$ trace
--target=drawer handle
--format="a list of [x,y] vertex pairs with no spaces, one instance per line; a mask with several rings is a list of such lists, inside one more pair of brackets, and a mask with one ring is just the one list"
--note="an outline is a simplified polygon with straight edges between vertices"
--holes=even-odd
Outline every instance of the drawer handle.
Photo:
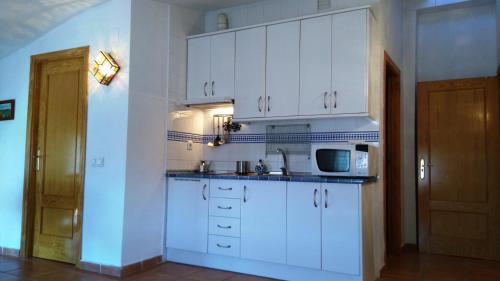
[[231,206],[227,207],[217,206],[218,209],[229,210],[233,209],[232,208]]
[[232,188],[226,188],[218,187],[219,190],[224,191],[231,191],[234,189]]
[[194,179],[182,178],[174,178],[175,181],[179,181],[192,182],[199,182],[202,180],[198,179]]
[[216,247],[228,249],[231,248],[231,245],[222,245],[218,243],[216,245],[218,246]]
[[222,226],[218,224],[217,223],[217,227],[223,229],[230,229],[233,227],[231,226]]

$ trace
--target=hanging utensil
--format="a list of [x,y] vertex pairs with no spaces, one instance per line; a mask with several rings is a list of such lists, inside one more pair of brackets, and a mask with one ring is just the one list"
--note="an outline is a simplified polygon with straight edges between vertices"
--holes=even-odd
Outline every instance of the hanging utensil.
[[[212,121],[213,136],[215,136],[215,116],[213,116]],[[210,147],[214,147],[215,145],[215,140],[210,142],[207,145]]]
[[221,143],[220,132],[220,119],[221,118],[217,117],[217,135],[214,141],[214,146],[219,146],[221,145],[220,141]]

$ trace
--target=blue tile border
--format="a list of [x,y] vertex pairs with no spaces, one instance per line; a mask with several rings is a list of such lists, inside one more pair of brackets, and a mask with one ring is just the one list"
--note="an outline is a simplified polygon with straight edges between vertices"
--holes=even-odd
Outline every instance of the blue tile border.
[[[339,143],[352,141],[379,142],[379,131],[353,131],[351,132],[319,132],[295,134],[273,134],[268,136],[265,133],[261,134],[230,134],[229,143],[275,143],[302,143],[306,142],[317,143]],[[168,141],[186,142],[190,140],[195,143],[206,144],[214,139],[215,135],[204,135],[175,131],[168,131],[167,136]]]
[[334,183],[357,184],[363,184],[377,181],[377,177],[360,178],[350,177],[327,177],[308,175],[277,176],[260,176],[255,174],[251,175],[242,176],[234,174],[215,175],[195,173],[193,172],[175,172],[167,172],[166,175],[169,178],[176,178],[199,179],[212,179],[235,180],[245,180],[268,181],[302,182],[325,183]]

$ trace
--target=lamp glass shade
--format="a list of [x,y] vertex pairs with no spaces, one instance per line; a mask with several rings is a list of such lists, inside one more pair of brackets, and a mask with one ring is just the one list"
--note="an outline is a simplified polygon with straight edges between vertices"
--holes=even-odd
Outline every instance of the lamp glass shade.
[[116,62],[110,54],[101,51],[96,57],[93,65],[91,68],[91,72],[92,74],[98,82],[104,85],[109,85],[113,79],[120,69],[119,65]]

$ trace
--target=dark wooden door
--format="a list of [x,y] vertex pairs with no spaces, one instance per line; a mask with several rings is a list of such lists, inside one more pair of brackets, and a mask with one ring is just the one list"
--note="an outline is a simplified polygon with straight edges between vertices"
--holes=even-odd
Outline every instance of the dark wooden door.
[[424,252],[489,259],[500,259],[500,163],[499,96],[497,78],[481,78],[448,81],[428,82],[418,84],[418,113],[417,117],[418,153],[419,229],[419,249]]
[[82,197],[82,177],[84,161],[84,118],[86,93],[84,92],[87,76],[84,58],[72,58],[62,60],[48,61],[41,64],[39,71],[39,91],[37,143],[37,149],[35,157],[36,183],[36,202],[34,227],[33,256],[48,259],[71,263],[77,263],[79,256],[79,238],[77,234],[80,230],[81,224],[78,206]]

